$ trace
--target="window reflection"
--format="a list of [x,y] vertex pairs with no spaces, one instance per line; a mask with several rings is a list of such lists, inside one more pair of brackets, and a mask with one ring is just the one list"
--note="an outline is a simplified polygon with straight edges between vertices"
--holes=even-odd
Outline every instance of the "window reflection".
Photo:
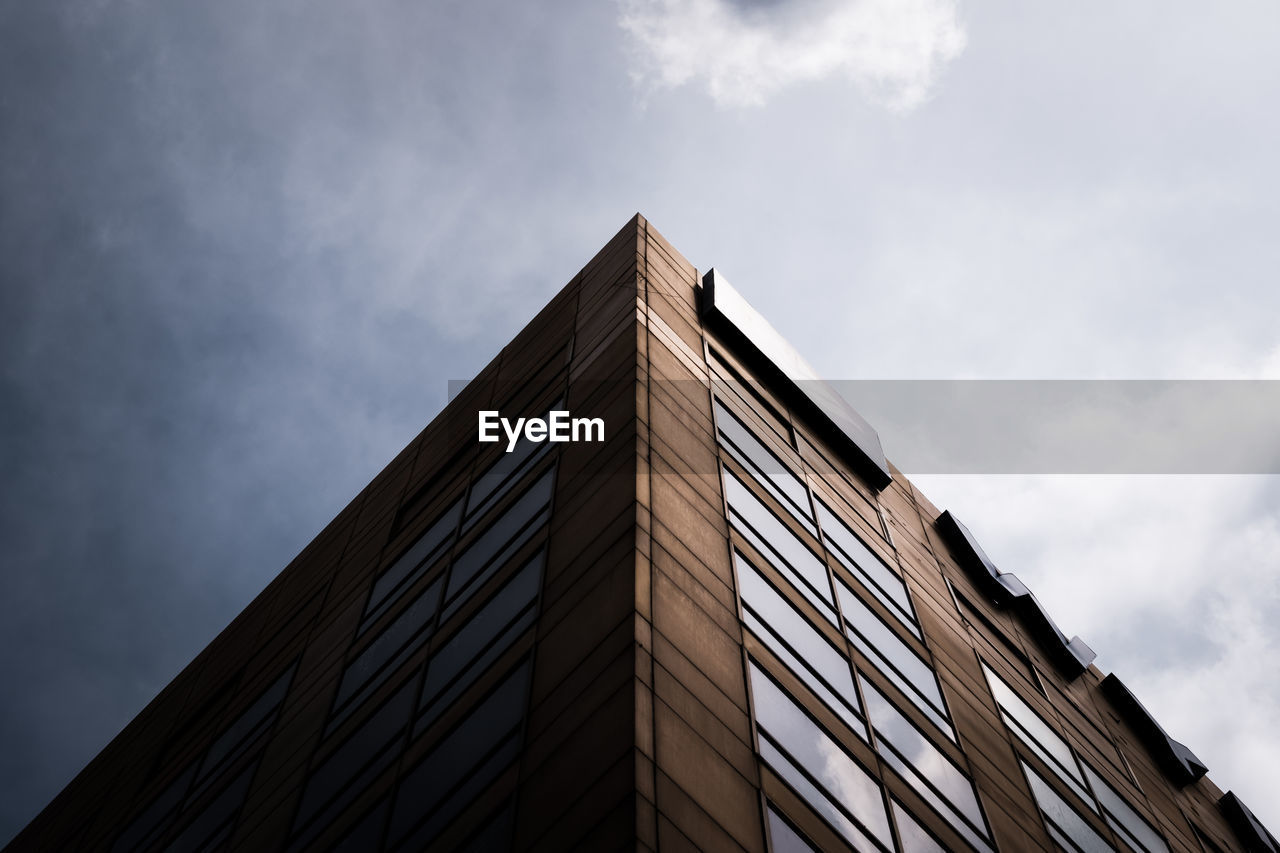
[[822,815],[858,849],[867,849],[869,840],[891,849],[892,841],[884,800],[878,784],[846,751],[752,661],[750,668],[750,678],[755,706],[755,716],[761,733],[760,748],[763,759],[794,787],[818,813]]
[[[1139,815],[1120,794],[1083,760],[1078,758],[1066,741],[1059,735],[1004,681],[984,661],[983,669],[1006,726],[1090,809],[1101,816],[1130,849],[1144,853],[1168,853],[1168,846],[1156,830]],[[1046,826],[1054,837],[1065,834],[1086,849],[1097,835],[1049,785],[1023,761],[1028,780],[1046,818]],[[1109,843],[1100,840],[1106,847],[1098,849],[1111,849]]]
[[1091,787],[1102,809],[1103,817],[1111,827],[1130,846],[1141,853],[1168,853],[1168,848],[1164,841],[1150,825],[1106,782],[1085,763],[1084,768]]
[[954,733],[946,714],[944,701],[933,670],[841,581],[837,586],[842,610],[846,623],[846,633],[855,647],[870,660],[936,725],[949,737],[954,740]]
[[739,551],[734,551],[740,590],[744,605],[744,622],[798,677],[856,732],[865,739],[865,727],[858,712],[858,700],[848,660],[773,587]]
[[1078,813],[1040,776],[1024,762],[1020,762],[1038,806],[1044,818],[1046,828],[1053,839],[1066,850],[1075,850],[1084,853],[1115,853],[1115,848],[1090,826],[1088,822]]
[[876,689],[863,678],[859,678],[878,753],[978,851],[991,851],[985,822],[971,781]]
[[835,557],[879,599],[917,636],[921,636],[916,622],[913,608],[905,584],[895,571],[865,545],[853,530],[819,498],[817,505],[825,543]]
[[767,819],[770,835],[770,847],[773,853],[818,853],[817,849],[812,845],[777,812],[771,803],[767,809]]
[[1073,791],[1092,809],[1097,809],[1084,784],[1084,779],[1072,751],[1065,741],[1043,721],[1029,705],[984,663],[983,669],[1006,726],[1022,741]]
[[730,510],[730,520],[738,531],[768,560],[835,625],[834,602],[826,565],[731,472],[725,469],[724,483]]
[[766,490],[804,526],[816,535],[817,531],[807,489],[802,479],[789,468],[726,407],[717,399],[715,405],[719,442],[731,456],[751,472]]
[[902,853],[948,853],[935,838],[922,828],[912,815],[895,799],[891,799],[891,805],[895,823],[897,827]]

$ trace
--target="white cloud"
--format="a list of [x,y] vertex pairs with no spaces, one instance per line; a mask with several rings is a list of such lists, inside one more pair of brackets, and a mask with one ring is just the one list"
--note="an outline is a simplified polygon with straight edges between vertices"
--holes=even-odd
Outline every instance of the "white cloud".
[[942,66],[962,53],[967,40],[953,0],[782,0],[747,9],[726,0],[622,0],[621,25],[638,44],[640,59],[633,75],[642,85],[671,89],[691,82],[704,86],[714,101],[727,106],[758,106],[780,90],[794,84],[841,76],[853,82],[869,99],[897,112],[909,111],[926,100]]
[[1280,694],[1273,663],[1280,654],[1280,510],[1276,504],[1277,479],[1265,476],[1129,477],[921,477],[912,479],[941,508],[953,508],[1001,569],[1015,572],[1032,589],[1067,637],[1078,634],[1098,653],[1097,665],[1104,672],[1114,671],[1171,735],[1189,746],[1210,767],[1210,778],[1224,789],[1234,789],[1266,825],[1274,825],[1279,817],[1266,794],[1280,788],[1272,721],[1280,717]]

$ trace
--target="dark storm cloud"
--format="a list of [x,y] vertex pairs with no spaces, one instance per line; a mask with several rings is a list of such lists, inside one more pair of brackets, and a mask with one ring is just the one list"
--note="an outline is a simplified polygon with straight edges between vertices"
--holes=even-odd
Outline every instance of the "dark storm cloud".
[[[0,325],[4,595],[0,599],[0,839],[8,838],[244,605],[445,400],[445,378],[473,371],[491,355],[492,341],[466,339],[480,327],[499,341],[550,292],[546,281],[502,300],[468,301],[522,279],[518,271],[456,260],[477,253],[468,200],[457,196],[459,171],[495,134],[484,114],[458,111],[468,94],[452,86],[424,87],[451,63],[511,71],[516,60],[467,54],[410,13],[397,30],[378,9],[317,16],[314,5],[133,3],[5,4],[0,14],[0,276]],[[529,109],[501,78],[490,87],[488,107],[513,112]],[[424,246],[449,259],[453,274],[445,281]]]

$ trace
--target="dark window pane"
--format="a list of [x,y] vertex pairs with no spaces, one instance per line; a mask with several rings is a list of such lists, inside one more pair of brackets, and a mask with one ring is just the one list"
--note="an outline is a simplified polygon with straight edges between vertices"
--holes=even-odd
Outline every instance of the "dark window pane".
[[847,587],[842,582],[837,584],[843,614],[847,623],[845,632],[855,647],[871,660],[920,710],[946,734],[954,739],[953,730],[946,716],[943,698],[932,668],[923,660]]
[[856,732],[865,737],[865,728],[857,711],[858,701],[849,663],[846,657],[824,638],[818,630],[773,588],[741,554],[735,551],[734,555],[744,607],[744,621],[755,634]]
[[[474,523],[518,481],[522,473],[528,470],[549,451],[552,445],[550,441],[534,442],[522,437],[510,453],[504,452],[492,466],[474,480],[468,500],[466,513],[467,521],[464,528]],[[563,400],[558,400],[542,415],[545,420],[551,411],[563,409]],[[504,449],[507,441],[505,433],[500,440]]]
[[770,835],[770,847],[773,853],[818,853],[817,849],[785,820],[780,815],[770,803],[767,810],[767,817]]
[[[399,839],[423,817],[434,812],[471,773],[473,768],[484,767],[491,754],[501,756],[518,754],[519,743],[512,737],[524,717],[530,668],[527,659],[500,684],[402,780],[393,811],[391,839]],[[455,807],[463,804],[454,800]]]
[[445,617],[452,614],[461,603],[460,592],[470,584],[473,589],[501,565],[506,558],[531,537],[549,515],[545,512],[551,501],[554,478],[554,468],[547,471],[520,497],[453,561],[445,600],[450,602]]
[[802,479],[794,473],[776,456],[731,412],[717,400],[715,404],[720,443],[736,460],[753,473],[761,484],[808,529],[816,535],[817,531],[814,522],[807,489]]
[[[412,678],[317,767],[312,770],[306,784],[294,825],[299,827],[311,821],[318,811],[341,793],[348,794],[343,799],[349,802],[399,756],[402,739],[412,712],[418,679]],[[329,818],[335,817],[341,806],[329,808]]]
[[983,668],[994,697],[1010,730],[1042,760],[1092,809],[1097,809],[1084,784],[1084,778],[1066,741],[1050,728],[1029,705],[984,663]]
[[739,531],[762,555],[770,560],[821,612],[835,623],[833,607],[834,603],[825,563],[818,557],[726,468],[724,480],[727,498],[731,512],[730,520]]
[[431,632],[432,620],[438,607],[441,583],[438,579],[433,582],[346,667],[335,701],[335,707],[341,707],[352,699],[359,692],[365,697],[388,677],[400,664],[425,643]]
[[215,740],[206,753],[197,779],[208,776],[214,768],[226,761],[233,759],[244,752],[255,737],[265,731],[275,719],[278,709],[287,692],[294,669],[291,665],[261,695],[251,706],[247,709]]
[[456,528],[461,509],[461,498],[446,510],[398,560],[384,571],[375,582],[366,609],[366,614],[361,626],[362,630],[390,606],[396,598],[390,594],[395,590],[405,590],[431,565],[435,557],[444,552]]
[[877,750],[885,761],[892,766],[975,848],[982,851],[992,850],[986,839],[985,823],[971,781],[877,690],[864,679],[860,678],[869,721],[875,734]]
[[186,793],[195,774],[196,766],[192,764],[175,778],[119,836],[111,849],[117,853],[143,848],[146,842],[156,835],[164,827],[169,825]]
[[505,807],[487,819],[479,832],[457,849],[455,853],[488,853],[510,849],[515,815],[514,801],[509,801]]
[[1034,797],[1045,819],[1046,827],[1059,843],[1067,850],[1078,850],[1084,853],[1114,853],[1115,848],[1098,834],[1081,815],[1074,810],[1049,784],[1025,763],[1021,763]]
[[463,626],[437,650],[429,661],[420,706],[424,711],[417,727],[420,733],[518,637],[537,619],[533,606],[540,590],[544,552],[539,552]]
[[867,547],[852,529],[819,499],[817,503],[819,516],[826,543],[836,558],[868,587],[871,592],[884,603],[919,637],[919,630],[915,623],[914,611],[905,584],[896,572]]
[[430,799],[434,811],[397,849],[410,850],[421,849],[452,822],[454,818],[482,792],[506,769],[520,756],[520,742],[516,733],[509,736],[473,770],[459,785],[438,801]]
[[165,849],[167,853],[184,853],[203,849],[229,830],[235,817],[245,800],[256,766],[256,761],[244,770],[206,805]]
[[1103,817],[1124,841],[1140,853],[1168,853],[1168,848],[1161,836],[1104,780],[1086,764],[1084,769],[1092,789],[1103,811]]
[[[753,662],[750,671],[756,719],[762,733],[761,752],[766,761],[801,793],[815,810],[825,817],[857,847],[867,846],[861,837],[865,832],[891,848],[892,842],[884,801],[878,783],[823,729],[802,711],[800,707]],[[796,772],[799,767],[814,780],[810,782]],[[856,830],[848,817],[854,818],[863,828]]]
[[380,840],[390,808],[390,798],[385,798],[380,802],[363,818],[331,849],[328,853],[366,853],[380,849]]

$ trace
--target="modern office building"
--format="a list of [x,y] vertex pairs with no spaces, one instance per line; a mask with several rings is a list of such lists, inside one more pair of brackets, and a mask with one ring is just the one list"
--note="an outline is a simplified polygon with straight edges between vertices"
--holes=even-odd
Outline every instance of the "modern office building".
[[[1014,575],[998,571],[959,520],[939,511],[884,459],[875,430],[806,372],[797,356],[713,270],[703,277],[638,215],[12,843],[9,850],[670,850],[1051,851],[1280,851],[1239,799],[1216,788],[1193,752],[1168,735],[1119,680],[1099,672],[1085,643],[1064,636]],[[479,441],[481,411],[513,420],[563,411],[604,424],[563,443],[526,429],[519,440]]]

